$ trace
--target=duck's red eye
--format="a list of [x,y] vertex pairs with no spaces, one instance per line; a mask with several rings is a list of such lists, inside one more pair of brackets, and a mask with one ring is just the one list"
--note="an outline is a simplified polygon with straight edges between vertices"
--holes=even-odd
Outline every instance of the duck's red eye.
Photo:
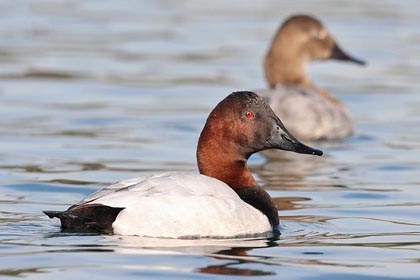
[[249,110],[246,114],[246,117],[249,119],[253,119],[255,116],[254,112],[250,111]]

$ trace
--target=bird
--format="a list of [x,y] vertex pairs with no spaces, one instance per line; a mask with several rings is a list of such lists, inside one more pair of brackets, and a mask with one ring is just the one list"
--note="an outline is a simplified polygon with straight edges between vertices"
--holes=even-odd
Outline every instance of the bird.
[[320,20],[312,16],[306,15],[293,15],[284,21],[275,35],[265,56],[264,63],[264,72],[269,89],[257,91],[260,95],[264,97],[277,115],[281,118],[290,131],[298,138],[308,141],[345,139],[353,134],[354,126],[350,112],[346,105],[329,92],[316,86],[309,78],[306,69],[309,62],[329,59],[352,62],[364,66],[366,62],[348,54],[343,50]]
[[130,235],[169,238],[230,238],[244,236],[252,236],[270,233],[279,228],[279,220],[278,211],[270,195],[256,182],[247,166],[247,160],[254,153],[268,149],[279,149],[303,154],[322,155],[322,151],[308,146],[297,140],[286,128],[268,105],[260,96],[253,92],[240,91],[232,93],[222,100],[211,112],[199,137],[196,154],[199,173],[183,172],[170,172],[133,178],[116,183],[97,191],[63,211],[43,211],[49,218],[60,218],[62,232],[91,232],[103,234]]

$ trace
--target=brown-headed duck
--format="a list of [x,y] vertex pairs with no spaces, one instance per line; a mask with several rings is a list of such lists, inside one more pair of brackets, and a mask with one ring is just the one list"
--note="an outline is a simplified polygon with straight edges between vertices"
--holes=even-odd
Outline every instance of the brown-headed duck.
[[65,211],[44,211],[51,218],[56,217],[60,219],[62,230],[77,232],[94,232],[110,234],[176,238],[189,237],[233,237],[271,233],[279,224],[278,211],[269,194],[256,182],[247,166],[247,160],[254,153],[268,149],[279,149],[305,154],[322,155],[322,151],[311,148],[298,141],[285,127],[266,102],[254,92],[235,92],[223,99],[210,114],[199,138],[197,150],[198,174],[183,172],[172,172],[156,175],[140,177],[122,181],[95,192]]

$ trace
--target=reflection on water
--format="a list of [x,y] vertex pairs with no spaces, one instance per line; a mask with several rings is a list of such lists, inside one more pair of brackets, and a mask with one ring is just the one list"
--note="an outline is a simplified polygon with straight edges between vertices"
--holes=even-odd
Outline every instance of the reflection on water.
[[231,264],[218,265],[210,266],[200,269],[197,270],[198,272],[203,273],[222,275],[243,276],[260,276],[275,275],[273,272],[269,271],[246,269],[232,268],[228,266],[238,265],[242,263],[243,262],[237,261],[234,262],[229,263]]
[[[124,4],[99,1],[48,1],[0,2],[0,149],[0,276],[48,279],[85,278],[97,275],[102,279],[181,278],[212,277],[263,276],[267,278],[310,279],[417,279],[420,254],[420,188],[420,132],[420,102],[418,76],[420,72],[419,4],[415,1],[362,1],[339,3],[332,1],[206,1],[129,1]],[[356,135],[343,142],[313,144],[325,150],[322,158],[272,151],[251,157],[252,171],[273,197],[280,211],[282,235],[276,239],[182,240],[66,234],[59,233],[58,223],[49,219],[40,212],[46,209],[64,209],[101,187],[115,181],[141,175],[174,170],[196,170],[195,149],[199,133],[211,108],[232,90],[264,88],[261,60],[270,40],[280,21],[293,12],[309,12],[321,18],[345,47],[370,61],[369,67],[356,69],[345,64],[327,62],[310,65],[311,76],[319,86],[333,92],[349,106],[357,124]]]

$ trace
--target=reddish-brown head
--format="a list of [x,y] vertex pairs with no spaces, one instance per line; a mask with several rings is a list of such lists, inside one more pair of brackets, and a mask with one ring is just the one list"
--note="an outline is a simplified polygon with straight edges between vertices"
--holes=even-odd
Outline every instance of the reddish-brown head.
[[247,159],[254,153],[267,149],[280,149],[304,153],[322,155],[321,151],[313,149],[300,143],[294,136],[290,134],[266,102],[256,94],[252,92],[235,92],[230,95],[220,102],[210,114],[200,137],[197,150],[197,154],[198,166],[201,173],[218,179],[224,181],[232,187],[237,187],[256,186],[255,182],[246,166]]

